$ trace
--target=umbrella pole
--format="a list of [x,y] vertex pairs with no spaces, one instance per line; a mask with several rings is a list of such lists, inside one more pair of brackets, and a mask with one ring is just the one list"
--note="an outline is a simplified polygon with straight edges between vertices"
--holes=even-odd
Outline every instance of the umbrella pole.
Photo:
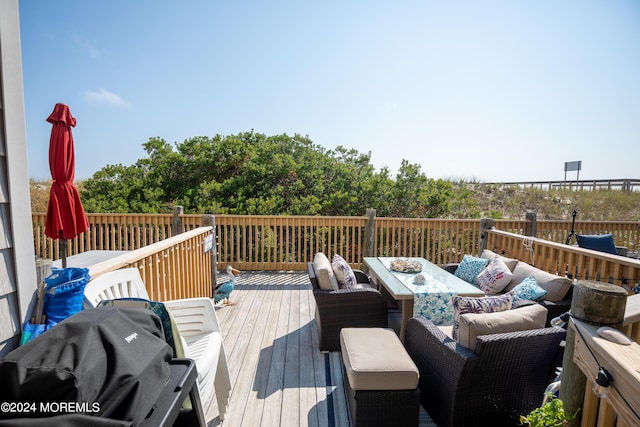
[[63,238],[61,240],[62,264],[62,268],[66,268],[67,266],[67,239]]

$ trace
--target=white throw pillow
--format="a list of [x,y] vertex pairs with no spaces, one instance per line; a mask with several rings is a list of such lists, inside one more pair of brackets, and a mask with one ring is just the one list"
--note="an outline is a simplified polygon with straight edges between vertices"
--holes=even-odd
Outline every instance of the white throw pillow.
[[489,295],[494,295],[499,293],[508,285],[514,275],[509,269],[505,262],[498,256],[496,254],[490,261],[486,268],[479,273],[476,278],[476,282],[482,291]]
[[518,262],[518,260],[517,259],[509,258],[499,254],[487,249],[484,249],[481,254],[481,258],[489,259],[490,260],[495,256],[499,256],[501,260],[505,263],[511,272],[513,272],[515,267]]
[[346,261],[340,255],[336,254],[333,257],[331,262],[333,271],[339,286],[339,288],[343,289],[355,287],[357,284],[357,280],[354,273],[352,269]]

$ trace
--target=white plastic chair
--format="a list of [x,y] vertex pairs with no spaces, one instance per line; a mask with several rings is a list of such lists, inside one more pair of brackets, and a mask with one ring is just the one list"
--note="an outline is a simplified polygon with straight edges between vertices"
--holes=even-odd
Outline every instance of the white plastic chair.
[[[198,376],[198,389],[203,407],[206,416],[213,399],[214,390],[218,405],[220,420],[223,420],[228,403],[231,390],[231,384],[222,336],[212,300],[208,298],[192,298],[164,302],[165,306],[171,313],[177,325],[185,351],[185,357],[195,360]],[[137,268],[127,268],[106,273],[92,280],[86,285],[84,293],[84,305],[88,308],[96,307],[102,300],[134,297],[150,299]]]

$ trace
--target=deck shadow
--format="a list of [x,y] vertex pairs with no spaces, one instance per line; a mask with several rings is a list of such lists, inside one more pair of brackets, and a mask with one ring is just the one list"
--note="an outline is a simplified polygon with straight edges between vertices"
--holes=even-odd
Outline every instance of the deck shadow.
[[324,379],[325,375],[325,365],[324,358],[317,348],[312,347],[312,334],[317,333],[314,321],[310,321],[298,329],[274,340],[271,346],[263,348],[260,352],[253,385],[253,391],[257,392],[257,398],[262,399],[287,388],[315,388],[320,386],[325,387]]

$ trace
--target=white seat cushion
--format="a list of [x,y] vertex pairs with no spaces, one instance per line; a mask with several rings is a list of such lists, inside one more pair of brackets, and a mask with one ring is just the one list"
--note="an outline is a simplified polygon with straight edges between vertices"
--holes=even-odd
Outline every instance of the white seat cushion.
[[532,274],[536,280],[537,284],[547,292],[543,299],[549,301],[559,301],[563,299],[573,284],[570,279],[546,272],[523,262],[519,262],[513,271],[513,278],[509,284],[505,289],[505,293],[511,290],[517,285],[521,283]]
[[319,288],[323,290],[338,290],[339,286],[336,278],[331,264],[326,255],[321,252],[315,254],[313,263]]

